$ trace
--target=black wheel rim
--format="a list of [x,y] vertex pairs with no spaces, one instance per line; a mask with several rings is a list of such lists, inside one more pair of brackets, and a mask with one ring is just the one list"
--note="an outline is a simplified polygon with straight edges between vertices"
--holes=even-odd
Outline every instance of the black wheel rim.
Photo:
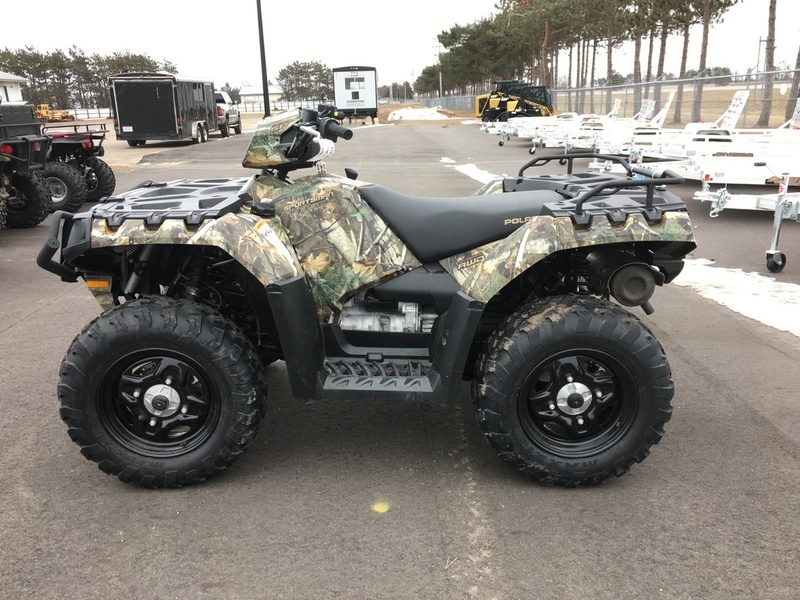
[[112,438],[130,451],[149,457],[166,458],[188,453],[202,444],[216,428],[221,412],[220,393],[212,377],[199,363],[183,353],[169,350],[149,349],[128,354],[117,360],[106,373],[101,386],[97,406],[101,423]]
[[93,169],[89,169],[86,174],[85,177],[88,192],[90,193],[94,192],[97,188],[99,183],[96,175]]
[[566,458],[590,457],[604,451],[616,444],[631,428],[639,409],[638,389],[632,373],[622,362],[610,354],[590,349],[566,351],[554,354],[538,364],[528,373],[519,392],[518,405],[519,417],[523,430],[532,442],[549,453]]

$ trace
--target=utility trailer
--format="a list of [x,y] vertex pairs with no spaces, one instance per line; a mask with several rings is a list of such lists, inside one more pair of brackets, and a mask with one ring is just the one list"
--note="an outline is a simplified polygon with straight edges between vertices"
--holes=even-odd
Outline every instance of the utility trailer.
[[334,103],[340,114],[346,116],[350,123],[355,118],[371,117],[373,125],[378,115],[377,73],[375,67],[356,66],[332,68],[334,87]]
[[130,146],[144,145],[147,140],[172,141],[192,140],[201,143],[208,141],[209,132],[219,128],[214,93],[214,82],[210,79],[177,77],[171,73],[121,73],[109,77],[109,86],[116,139],[127,141]]

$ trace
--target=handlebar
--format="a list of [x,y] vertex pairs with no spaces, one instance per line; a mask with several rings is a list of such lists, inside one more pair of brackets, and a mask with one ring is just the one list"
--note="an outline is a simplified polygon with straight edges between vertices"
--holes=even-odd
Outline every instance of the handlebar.
[[323,137],[329,137],[331,135],[342,138],[349,141],[353,136],[353,131],[350,129],[341,125],[333,118],[321,119],[320,128],[320,132]]

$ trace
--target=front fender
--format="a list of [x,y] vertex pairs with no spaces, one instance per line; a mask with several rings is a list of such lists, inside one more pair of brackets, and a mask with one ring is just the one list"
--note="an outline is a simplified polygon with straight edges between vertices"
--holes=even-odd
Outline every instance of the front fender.
[[290,279],[301,273],[300,264],[292,248],[285,241],[283,230],[279,220],[262,218],[252,214],[239,212],[226,214],[214,219],[206,220],[200,226],[188,225],[181,219],[167,219],[157,227],[148,226],[141,220],[126,220],[116,227],[110,227],[105,219],[94,219],[91,227],[90,248],[105,248],[122,246],[157,245],[200,245],[217,247],[225,251],[258,279],[264,286]]

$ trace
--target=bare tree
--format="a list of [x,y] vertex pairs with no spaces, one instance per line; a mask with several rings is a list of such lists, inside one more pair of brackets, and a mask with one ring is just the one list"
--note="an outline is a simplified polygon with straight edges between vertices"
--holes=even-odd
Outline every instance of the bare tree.
[[787,121],[792,118],[795,106],[798,100],[798,96],[800,95],[800,48],[799,46],[796,59],[790,96],[786,106],[785,115],[785,120]]
[[768,31],[765,55],[765,70],[767,73],[764,77],[763,102],[761,113],[754,127],[768,127],[771,114],[773,93],[773,76],[771,72],[775,70],[774,63],[775,37],[776,5],[778,0],[770,0],[768,22]]

